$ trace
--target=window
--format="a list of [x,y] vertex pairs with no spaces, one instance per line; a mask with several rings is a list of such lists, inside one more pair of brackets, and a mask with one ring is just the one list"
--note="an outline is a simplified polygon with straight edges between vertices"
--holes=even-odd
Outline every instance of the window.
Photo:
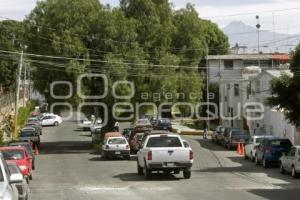
[[234,96],[239,96],[239,84],[234,84]]
[[233,60],[224,60],[224,69],[230,70],[233,69],[234,64]]
[[163,135],[159,137],[155,137],[149,138],[147,145],[147,147],[182,147],[181,141],[180,141],[178,137],[171,137]]

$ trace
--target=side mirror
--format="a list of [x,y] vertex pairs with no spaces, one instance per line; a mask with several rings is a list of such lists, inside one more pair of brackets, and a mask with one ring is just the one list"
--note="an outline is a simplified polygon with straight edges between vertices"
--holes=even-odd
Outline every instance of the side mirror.
[[9,182],[10,182],[10,184],[22,183],[23,181],[23,175],[21,174],[11,174]]

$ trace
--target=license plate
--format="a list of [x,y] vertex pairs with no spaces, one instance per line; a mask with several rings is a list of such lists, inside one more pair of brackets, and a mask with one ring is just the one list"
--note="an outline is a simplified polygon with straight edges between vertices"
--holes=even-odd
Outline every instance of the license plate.
[[118,155],[122,153],[120,151],[116,151],[116,152],[114,153]]
[[173,167],[174,165],[174,163],[167,163],[166,165],[169,167]]

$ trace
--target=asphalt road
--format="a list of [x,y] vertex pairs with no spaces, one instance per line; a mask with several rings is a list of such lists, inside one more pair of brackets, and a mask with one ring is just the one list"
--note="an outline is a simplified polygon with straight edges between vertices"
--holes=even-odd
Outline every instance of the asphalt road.
[[294,180],[288,175],[280,175],[277,168],[264,169],[260,166],[256,166],[243,158],[236,155],[235,151],[228,151],[210,142],[199,137],[187,137],[195,153],[195,162],[193,167],[192,176],[190,180],[183,179],[182,174],[174,176],[170,175],[166,176],[159,174],[154,175],[151,179],[146,181],[143,177],[137,175],[135,158],[133,156],[131,161],[121,160],[104,161],[100,157],[91,147],[91,138],[89,132],[83,132],[79,129],[75,122],[65,122],[58,127],[50,127],[44,128],[41,140],[41,154],[37,157],[36,164],[37,168],[34,172],[33,179],[30,183],[31,194],[29,199],[36,200],[92,200],[107,199],[120,200],[118,199],[135,200],[151,199],[160,200],[186,200],[202,200],[255,200],[268,199],[272,200],[293,199],[299,199],[300,180]]

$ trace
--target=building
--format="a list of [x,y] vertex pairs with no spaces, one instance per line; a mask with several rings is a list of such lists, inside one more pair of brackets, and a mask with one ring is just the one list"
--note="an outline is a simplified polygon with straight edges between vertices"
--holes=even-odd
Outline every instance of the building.
[[[275,77],[280,77],[282,73],[292,74],[287,70],[282,70],[289,67],[290,56],[286,54],[243,54],[241,55],[224,55],[208,56],[209,78],[210,83],[214,82],[219,84],[219,100],[220,104],[219,111],[224,125],[246,129],[252,134],[256,124],[260,124],[261,130],[262,133],[271,134],[279,136],[288,136],[292,141],[296,141],[296,128],[285,120],[283,112],[263,105],[266,98],[271,95],[270,92],[271,80]],[[264,109],[263,114],[263,119],[259,120],[248,120],[247,109],[250,104],[255,104],[252,108],[257,108],[256,104],[261,104]],[[260,113],[254,113],[254,115],[258,115]]]

